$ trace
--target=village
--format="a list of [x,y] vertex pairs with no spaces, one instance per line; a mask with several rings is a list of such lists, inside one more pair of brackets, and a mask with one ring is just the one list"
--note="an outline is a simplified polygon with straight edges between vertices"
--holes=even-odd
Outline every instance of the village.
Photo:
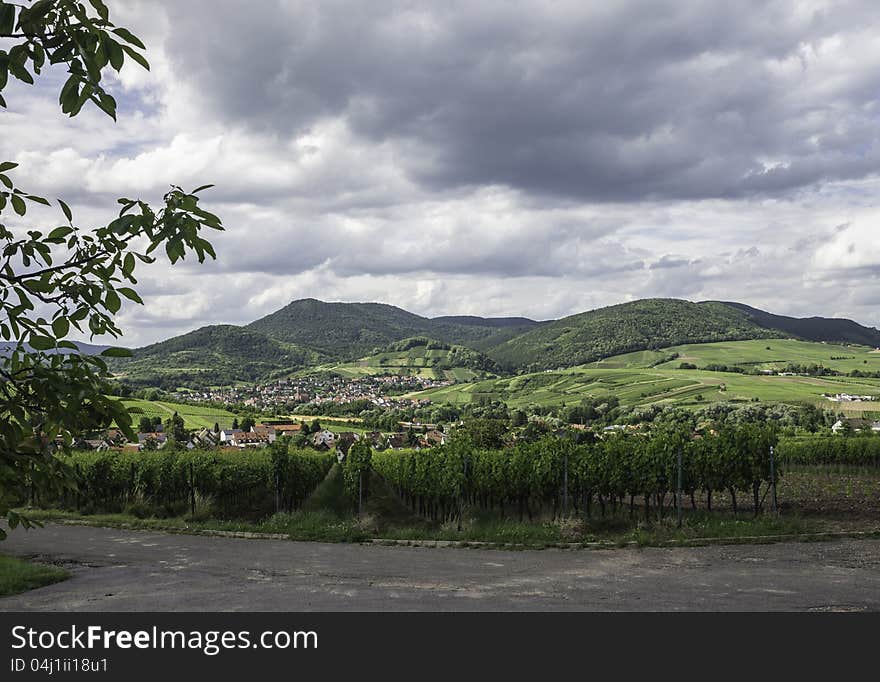
[[342,459],[352,444],[365,437],[375,450],[412,448],[419,449],[446,444],[447,435],[436,425],[417,422],[399,422],[400,431],[387,433],[376,431],[362,433],[343,429],[335,430],[321,427],[318,419],[310,423],[288,419],[273,419],[255,423],[243,422],[240,428],[236,422],[231,429],[203,429],[191,431],[179,431],[175,437],[173,423],[152,422],[149,431],[142,428],[136,435],[138,441],[129,441],[120,429],[111,428],[94,438],[80,438],[75,443],[75,447],[82,450],[139,452],[163,449],[171,443],[188,450],[209,449],[241,450],[267,447],[281,439],[320,451],[334,452]]
[[336,375],[282,379],[257,384],[217,387],[195,390],[180,389],[169,394],[169,400],[180,402],[214,403],[226,406],[242,406],[259,410],[278,408],[284,408],[290,411],[299,405],[348,404],[365,400],[376,407],[397,408],[423,405],[430,401],[398,397],[407,393],[451,385],[451,381],[417,376],[389,375],[348,378]]

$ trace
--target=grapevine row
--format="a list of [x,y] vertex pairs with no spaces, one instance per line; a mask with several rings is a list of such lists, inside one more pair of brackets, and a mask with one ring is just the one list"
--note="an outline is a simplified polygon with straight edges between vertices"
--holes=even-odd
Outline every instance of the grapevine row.
[[682,492],[695,507],[694,495],[704,491],[710,511],[713,493],[727,491],[736,512],[738,491],[750,494],[756,515],[763,508],[771,477],[779,478],[778,465],[771,476],[770,450],[778,441],[772,428],[747,425],[694,439],[688,431],[671,429],[647,435],[614,435],[592,444],[577,445],[570,441],[552,437],[499,450],[479,450],[460,442],[429,450],[387,451],[373,454],[372,466],[416,512],[438,519],[457,515],[463,501],[483,509],[531,515],[537,509],[553,512],[554,516],[568,509],[591,515],[597,505],[604,512],[607,505],[622,506],[627,500],[632,511],[637,500],[648,517],[653,507],[660,516],[673,502],[677,487],[679,450],[681,454]]

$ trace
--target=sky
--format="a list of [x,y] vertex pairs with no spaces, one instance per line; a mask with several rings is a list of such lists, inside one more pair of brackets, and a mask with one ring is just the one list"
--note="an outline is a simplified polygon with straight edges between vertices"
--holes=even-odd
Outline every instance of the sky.
[[[117,124],[93,107],[70,120],[56,104],[64,73],[49,71],[33,88],[12,81],[3,93],[10,107],[0,113],[0,159],[16,161],[15,183],[34,193],[67,199],[80,225],[104,225],[115,216],[117,196],[139,197],[156,203],[172,183],[188,189],[211,182],[202,204],[222,218],[227,231],[210,235],[217,262],[156,263],[136,270],[144,306],[126,303],[119,317],[126,345],[143,345],[209,324],[245,324],[300,298],[386,302],[426,316],[461,314],[549,319],[644,297],[735,300],[780,314],[842,316],[880,326],[880,240],[876,239],[880,178],[880,2],[823,0],[720,3],[709,0],[577,2],[320,2],[193,0],[186,2],[108,1],[113,19],[146,42],[150,73],[130,61],[109,84],[119,103]],[[56,214],[35,212],[26,227]]]

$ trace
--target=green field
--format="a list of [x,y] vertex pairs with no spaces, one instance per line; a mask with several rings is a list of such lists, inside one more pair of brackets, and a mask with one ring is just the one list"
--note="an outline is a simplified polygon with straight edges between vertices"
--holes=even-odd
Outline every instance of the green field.
[[[841,372],[861,371],[874,372],[880,371],[880,351],[864,346],[827,344],[786,339],[766,339],[676,346],[656,351],[643,351],[616,356],[583,366],[591,368],[641,368],[676,369],[683,361],[702,367],[708,364],[719,364],[740,366],[745,369],[772,370],[781,370],[788,364],[812,365],[817,364]],[[668,360],[673,353],[678,355],[675,359]]]
[[[582,399],[615,396],[625,405],[640,405],[659,402],[695,406],[714,401],[747,401],[755,399],[768,402],[809,403],[854,414],[862,413],[872,405],[863,403],[835,403],[824,398],[822,394],[851,393],[880,396],[880,379],[840,377],[781,376],[774,375],[758,376],[724,372],[677,369],[682,362],[690,362],[698,367],[713,363],[765,369],[781,369],[790,363],[819,364],[841,371],[880,371],[880,354],[870,348],[774,339],[768,340],[686,345],[655,351],[646,351],[617,356],[595,363],[565,370],[544,372],[433,389],[415,394],[438,402],[463,403],[485,399],[505,401],[511,407],[530,405],[554,405],[577,402]],[[669,360],[675,352],[679,357]]]
[[133,421],[136,426],[141,416],[153,417],[158,416],[162,418],[163,422],[177,412],[184,420],[186,429],[212,428],[216,422],[222,428],[231,428],[232,422],[236,415],[225,410],[204,406],[198,406],[158,401],[150,401],[139,399],[126,399],[122,400],[128,408],[136,407],[141,409],[144,414],[133,414]]
[[488,366],[492,362],[482,356],[478,352],[458,346],[450,346],[436,342],[431,344],[446,347],[432,348],[415,340],[407,340],[398,345],[408,346],[411,342],[419,345],[397,349],[393,346],[385,351],[350,362],[327,364],[299,373],[307,374],[317,371],[333,372],[351,379],[367,376],[386,375],[412,376],[459,382],[467,382],[479,378],[485,378],[491,374],[484,369],[479,369],[480,365]]

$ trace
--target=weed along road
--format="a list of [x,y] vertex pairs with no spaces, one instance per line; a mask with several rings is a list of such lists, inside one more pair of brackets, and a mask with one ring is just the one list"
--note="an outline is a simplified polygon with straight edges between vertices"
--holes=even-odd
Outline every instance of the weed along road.
[[517,551],[314,543],[186,535],[49,524],[44,529],[11,532],[0,548],[6,554],[61,564],[72,572],[70,580],[0,600],[0,610],[105,610],[112,611],[187,610],[478,610],[880,610],[880,539],[848,539],[824,542],[673,548]]

